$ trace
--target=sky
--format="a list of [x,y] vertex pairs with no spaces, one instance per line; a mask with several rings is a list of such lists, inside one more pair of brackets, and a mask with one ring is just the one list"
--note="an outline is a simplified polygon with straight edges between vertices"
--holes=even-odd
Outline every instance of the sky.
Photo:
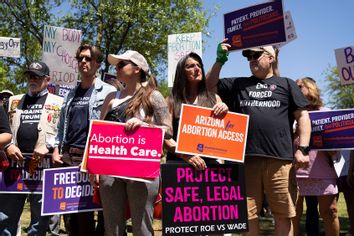
[[[336,66],[335,49],[342,48],[354,45],[354,31],[353,18],[354,0],[283,0],[283,11],[290,11],[295,27],[297,39],[287,44],[280,49],[279,58],[280,75],[288,77],[294,80],[307,76],[314,78],[319,85],[322,92],[322,96],[326,103],[328,96],[326,90],[325,75],[329,68]],[[267,2],[267,0],[204,0],[204,6],[208,11],[215,12],[215,5],[220,6],[215,16],[211,18],[208,28],[209,36],[203,33],[203,59],[204,65],[207,71],[212,66],[215,61],[217,44],[224,38],[224,14],[253,5]],[[241,51],[232,51],[229,56],[229,60],[224,65],[221,72],[221,77],[243,76],[247,76],[251,75],[247,60],[241,55]]]

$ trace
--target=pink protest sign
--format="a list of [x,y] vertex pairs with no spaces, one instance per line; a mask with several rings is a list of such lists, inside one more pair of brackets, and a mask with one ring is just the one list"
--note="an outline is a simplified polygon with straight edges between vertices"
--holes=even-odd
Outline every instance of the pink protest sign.
[[160,158],[162,154],[163,132],[162,128],[142,127],[138,128],[136,131],[127,133],[124,129],[124,124],[115,122],[92,120],[90,126],[89,136],[86,144],[84,158],[81,170],[86,171],[90,173],[123,177],[153,179],[160,175]]

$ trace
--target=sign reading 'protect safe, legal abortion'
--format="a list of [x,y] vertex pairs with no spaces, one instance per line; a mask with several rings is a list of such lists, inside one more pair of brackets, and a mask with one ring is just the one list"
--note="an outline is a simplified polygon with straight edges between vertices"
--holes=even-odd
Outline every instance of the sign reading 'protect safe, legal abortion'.
[[247,115],[229,112],[223,117],[218,117],[214,116],[212,109],[182,104],[181,115],[178,133],[176,152],[215,158],[239,162],[243,162],[247,136],[249,115]]
[[136,130],[132,132],[125,131],[124,124],[115,122],[92,120],[87,144],[85,149],[84,162],[81,169],[90,173],[108,175],[131,178],[142,178],[153,179],[160,175],[160,158],[162,154],[163,130],[160,128],[144,127],[140,127]]

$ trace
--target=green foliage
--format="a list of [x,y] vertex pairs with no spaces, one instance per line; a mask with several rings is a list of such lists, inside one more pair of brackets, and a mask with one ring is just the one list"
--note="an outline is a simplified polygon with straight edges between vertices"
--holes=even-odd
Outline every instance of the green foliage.
[[344,85],[344,86],[340,84],[340,79],[337,68],[333,67],[334,68],[329,68],[325,73],[326,77],[327,85],[328,90],[327,91],[329,99],[329,104],[330,104],[332,108],[341,109],[350,108],[354,108],[354,85],[352,84],[348,85]]
[[35,60],[39,60],[41,56],[43,26],[45,25],[54,23],[55,17],[49,13],[53,5],[52,5],[51,1],[41,0],[36,1],[26,0],[5,0],[0,2],[0,23],[0,36],[21,38],[21,58],[0,57],[0,66],[1,70],[0,77],[1,81],[0,86],[4,86],[9,89],[10,87],[14,93],[19,93],[25,91],[25,79],[23,76],[23,72],[30,63]]
[[[83,42],[88,42],[99,46],[107,58],[108,53],[121,53],[128,49],[136,50],[142,53],[147,59],[154,73],[160,74],[163,79],[166,72],[167,52],[167,35],[172,34],[194,32],[204,32],[212,13],[207,13],[202,7],[201,0],[118,0],[114,1],[98,0],[74,0],[70,1],[50,0],[5,0],[0,2],[0,19],[2,23],[0,27],[0,36],[21,38],[21,58],[17,59],[11,58],[0,58],[0,66],[1,84],[6,83],[9,87],[12,83],[17,91],[23,90],[24,78],[20,72],[32,61],[40,59],[42,52],[42,46],[43,30],[45,25],[50,25],[81,30],[83,34]],[[103,69],[106,73],[109,69],[106,59]],[[7,80],[3,78],[12,78]]]

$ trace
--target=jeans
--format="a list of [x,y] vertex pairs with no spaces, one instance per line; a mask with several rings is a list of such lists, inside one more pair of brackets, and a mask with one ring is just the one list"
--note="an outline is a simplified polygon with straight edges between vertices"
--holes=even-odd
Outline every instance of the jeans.
[[16,235],[18,225],[24,206],[27,197],[30,204],[31,218],[30,224],[28,228],[28,236],[41,235],[45,235],[48,225],[50,216],[41,216],[41,194],[0,194],[0,236]]

